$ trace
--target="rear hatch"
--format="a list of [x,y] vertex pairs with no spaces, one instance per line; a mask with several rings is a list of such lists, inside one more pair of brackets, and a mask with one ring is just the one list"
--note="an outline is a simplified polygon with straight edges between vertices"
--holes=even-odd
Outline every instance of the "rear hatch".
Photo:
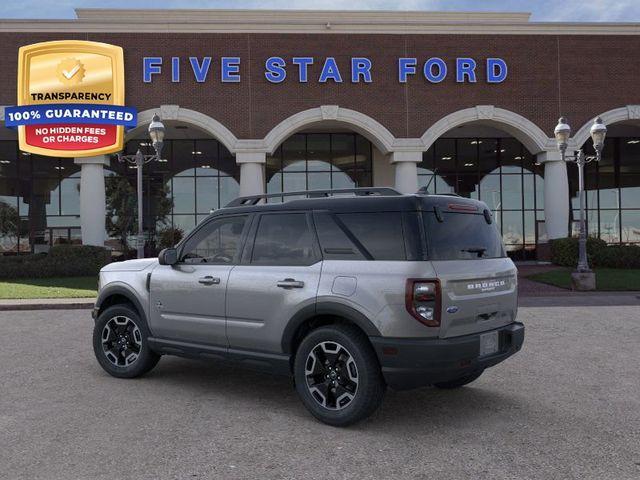
[[517,313],[517,270],[512,261],[506,256],[497,227],[486,206],[480,202],[463,199],[451,198],[423,212],[428,254],[440,282],[441,296],[441,318],[440,337],[453,337],[486,331],[506,325],[514,321]]

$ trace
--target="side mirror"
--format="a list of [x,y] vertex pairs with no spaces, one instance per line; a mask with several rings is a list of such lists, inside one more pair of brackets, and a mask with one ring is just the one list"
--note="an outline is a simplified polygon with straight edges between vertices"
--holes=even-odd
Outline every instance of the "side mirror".
[[160,252],[158,257],[160,265],[175,265],[178,261],[177,254],[177,250],[174,248],[165,248]]

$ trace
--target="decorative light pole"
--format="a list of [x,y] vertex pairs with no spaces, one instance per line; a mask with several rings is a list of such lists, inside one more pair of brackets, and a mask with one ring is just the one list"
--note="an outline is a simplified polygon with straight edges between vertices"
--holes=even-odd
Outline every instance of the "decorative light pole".
[[579,258],[576,272],[573,276],[574,286],[579,276],[586,280],[587,287],[578,289],[591,289],[595,288],[595,277],[588,264],[586,244],[587,240],[585,213],[584,166],[593,161],[600,162],[607,129],[600,117],[596,117],[590,131],[596,156],[586,156],[582,149],[571,155],[567,155],[566,152],[571,132],[571,129],[567,122],[566,118],[561,117],[554,131],[557,144],[562,156],[562,161],[571,161],[577,164],[578,172],[580,212],[579,229]]
[[144,258],[144,248],[143,219],[143,188],[142,175],[143,165],[151,161],[161,159],[161,154],[165,132],[165,127],[158,115],[154,114],[152,121],[148,128],[148,132],[155,152],[153,155],[144,155],[139,148],[135,155],[123,155],[118,153],[117,157],[120,162],[126,162],[134,165],[137,170],[137,193],[138,215],[138,231],[136,240],[137,258]]

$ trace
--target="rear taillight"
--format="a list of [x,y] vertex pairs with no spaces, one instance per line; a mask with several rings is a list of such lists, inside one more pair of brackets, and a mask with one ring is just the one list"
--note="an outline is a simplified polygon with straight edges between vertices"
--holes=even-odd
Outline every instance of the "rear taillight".
[[406,285],[406,290],[405,297],[407,310],[415,319],[428,326],[432,327],[436,327],[440,325],[440,286],[439,281],[435,280],[412,279],[408,279]]

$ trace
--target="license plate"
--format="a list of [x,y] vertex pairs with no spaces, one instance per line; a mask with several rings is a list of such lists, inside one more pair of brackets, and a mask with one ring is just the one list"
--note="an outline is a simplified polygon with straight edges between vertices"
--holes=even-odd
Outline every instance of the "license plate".
[[494,331],[480,335],[480,357],[491,355],[498,352],[499,346],[499,341],[498,332]]

